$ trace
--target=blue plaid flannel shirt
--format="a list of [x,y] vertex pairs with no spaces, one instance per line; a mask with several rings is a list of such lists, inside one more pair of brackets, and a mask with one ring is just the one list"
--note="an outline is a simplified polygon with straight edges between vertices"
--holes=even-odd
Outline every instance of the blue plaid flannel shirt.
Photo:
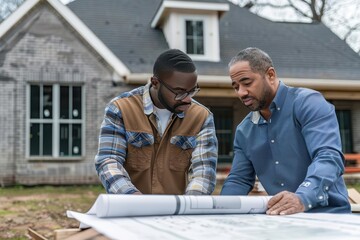
[[[97,172],[102,183],[108,193],[122,193],[129,194],[138,191],[132,183],[128,174],[123,165],[126,160],[127,142],[126,137],[129,133],[126,132],[122,118],[122,112],[112,103],[120,98],[125,98],[134,95],[143,94],[144,113],[148,115],[153,114],[153,104],[149,93],[150,83],[146,85],[124,93],[110,101],[105,110],[105,114],[100,131],[98,152],[95,158],[95,164]],[[204,123],[201,130],[196,137],[196,146],[192,155],[191,164],[188,174],[188,179],[189,183],[184,194],[194,195],[201,194],[211,194],[214,190],[216,182],[217,148],[217,141],[214,122],[212,113],[209,116]],[[183,119],[184,113],[181,113],[176,116]],[[151,141],[151,139],[142,139],[145,141]]]

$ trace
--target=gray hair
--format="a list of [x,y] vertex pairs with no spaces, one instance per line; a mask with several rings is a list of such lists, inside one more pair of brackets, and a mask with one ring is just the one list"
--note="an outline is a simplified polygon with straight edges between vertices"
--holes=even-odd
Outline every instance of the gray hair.
[[241,61],[245,61],[249,62],[249,63],[251,70],[257,73],[264,74],[267,70],[269,67],[273,67],[273,63],[272,60],[268,54],[260,49],[252,47],[250,47],[240,51],[236,56],[232,58],[228,65],[230,67],[236,63]]

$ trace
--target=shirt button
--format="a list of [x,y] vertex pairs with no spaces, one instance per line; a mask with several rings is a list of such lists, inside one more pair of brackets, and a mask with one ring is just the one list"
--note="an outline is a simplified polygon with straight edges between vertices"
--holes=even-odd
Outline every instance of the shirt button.
[[327,185],[325,188],[326,191],[330,189],[329,188]]
[[276,161],[275,164],[279,164],[279,161]]
[[282,186],[284,186],[284,183],[279,184]]
[[318,199],[321,200],[323,199],[323,196],[319,196]]
[[280,107],[278,107],[277,110],[280,111]]
[[310,204],[309,203],[308,208],[312,208],[312,205]]
[[271,139],[271,143],[274,143],[276,141],[272,140]]

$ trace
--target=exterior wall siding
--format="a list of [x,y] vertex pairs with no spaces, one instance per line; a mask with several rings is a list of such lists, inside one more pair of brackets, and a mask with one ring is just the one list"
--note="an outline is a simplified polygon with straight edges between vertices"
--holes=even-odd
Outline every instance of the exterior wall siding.
[[[68,184],[99,183],[94,166],[94,158],[97,149],[99,129],[103,116],[105,105],[108,101],[124,89],[114,87],[112,81],[112,72],[100,59],[70,28],[70,27],[45,4],[30,15],[26,23],[20,24],[1,41],[6,43],[2,46],[4,50],[0,52],[0,83],[1,91],[0,100],[2,105],[0,112],[2,138],[0,140],[0,185],[7,185],[16,183],[29,185],[38,184]],[[81,83],[85,89],[85,140],[85,148],[83,152],[84,157],[78,160],[72,161],[57,159],[28,159],[26,152],[26,131],[30,131],[26,126],[26,106],[27,102],[26,95],[27,85],[31,83],[57,83],[64,84]]]
[[0,143],[0,186],[4,186],[12,182],[14,177],[15,169],[14,155],[15,149],[14,150],[15,144],[15,115],[16,110],[14,104],[14,98],[15,94],[14,90],[15,86],[15,81],[5,76],[0,73],[0,101],[1,105],[0,110],[0,130],[1,134]]

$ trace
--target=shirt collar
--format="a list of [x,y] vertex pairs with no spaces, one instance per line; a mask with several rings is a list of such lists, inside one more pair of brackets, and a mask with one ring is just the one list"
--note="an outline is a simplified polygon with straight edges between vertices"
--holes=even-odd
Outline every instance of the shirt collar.
[[271,102],[270,109],[277,108],[277,110],[281,110],[281,108],[282,108],[288,91],[288,87],[281,81],[280,80],[278,89],[272,103]]
[[[281,81],[279,82],[279,86],[275,96],[271,104],[270,105],[270,109],[276,109],[279,111],[280,111],[283,105],[288,91],[288,87]],[[260,119],[262,118],[260,112],[258,111],[254,111],[256,112],[252,112],[251,121],[255,124],[259,124]]]
[[[150,91],[151,83],[149,83],[144,86],[143,101],[144,110],[144,114],[149,115],[153,113],[154,111],[154,105],[151,98],[150,93]],[[185,115],[183,111],[182,113],[175,114],[180,118],[184,118]]]

